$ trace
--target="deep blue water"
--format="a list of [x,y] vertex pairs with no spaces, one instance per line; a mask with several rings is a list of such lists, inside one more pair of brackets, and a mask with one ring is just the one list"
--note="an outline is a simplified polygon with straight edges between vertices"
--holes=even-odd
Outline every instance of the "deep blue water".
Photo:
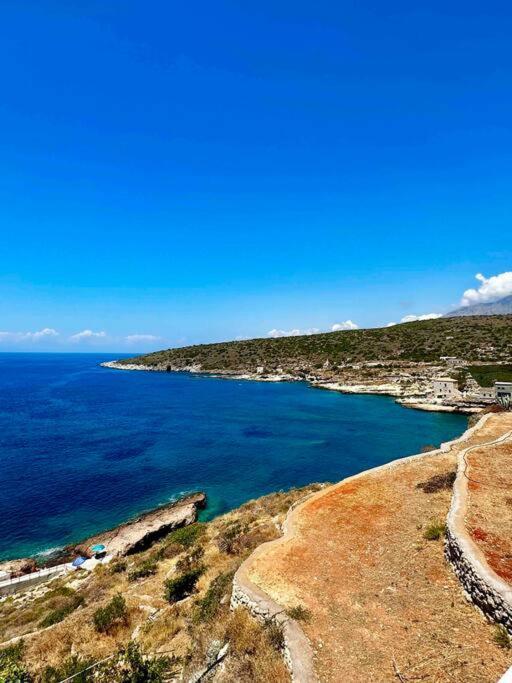
[[462,416],[422,412],[401,408],[387,397],[343,395],[311,388],[301,383],[265,383],[211,378],[180,373],[129,372],[100,368],[99,362],[113,358],[107,354],[0,354],[0,558],[23,556],[75,541],[121,522],[135,514],[165,502],[186,491],[205,489],[210,499],[206,515],[210,517],[266,493],[316,481],[334,481],[398,457],[418,452],[422,446],[452,439],[465,429],[466,419]]

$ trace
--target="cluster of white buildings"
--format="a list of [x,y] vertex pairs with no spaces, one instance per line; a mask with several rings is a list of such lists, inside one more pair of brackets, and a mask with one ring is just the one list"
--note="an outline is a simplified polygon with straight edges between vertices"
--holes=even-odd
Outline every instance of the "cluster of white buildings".
[[[432,390],[435,399],[450,400],[460,400],[462,395],[458,387],[458,380],[450,377],[438,377],[433,380]],[[481,387],[479,391],[478,397],[495,400],[502,399],[512,399],[512,382],[496,381],[493,387],[486,388]]]

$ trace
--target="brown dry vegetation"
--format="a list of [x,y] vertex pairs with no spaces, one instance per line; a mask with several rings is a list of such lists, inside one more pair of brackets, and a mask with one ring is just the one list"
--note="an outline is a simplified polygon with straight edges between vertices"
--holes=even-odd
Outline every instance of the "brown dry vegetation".
[[[72,653],[96,661],[108,655],[135,637],[145,651],[151,653],[172,653],[180,657],[180,666],[186,674],[202,669],[213,642],[230,644],[229,654],[216,681],[289,681],[289,675],[268,628],[262,627],[244,612],[230,612],[229,605],[232,577],[240,563],[260,544],[279,536],[279,526],[291,504],[320,487],[313,485],[303,489],[271,495],[248,503],[236,510],[200,527],[201,533],[184,539],[172,534],[146,551],[130,557],[125,568],[116,564],[99,567],[90,575],[78,572],[49,584],[47,592],[40,588],[29,594],[8,599],[0,604],[0,638],[3,643],[17,636],[25,636],[24,663],[37,679],[47,666],[60,666]],[[188,598],[171,604],[164,599],[164,582],[186,570],[188,566],[204,567],[195,592]],[[128,618],[105,633],[97,633],[93,623],[93,614],[118,592],[126,599]],[[61,607],[74,596],[80,596],[82,603],[59,623],[40,631],[41,621],[54,610]],[[156,562],[156,573],[137,580],[130,580],[130,572],[149,560]]]
[[483,552],[490,567],[504,580],[512,583],[512,507],[509,501],[512,488],[512,442],[508,442],[471,451],[467,456],[466,476],[469,480],[468,512],[466,520],[467,527],[474,541]]
[[499,647],[494,638],[494,630],[477,610],[466,601],[459,583],[444,558],[442,540],[427,540],[423,535],[428,525],[445,521],[452,493],[445,486],[427,494],[418,485],[455,469],[457,449],[491,440],[512,427],[512,414],[496,415],[469,441],[446,454],[427,455],[386,470],[333,486],[300,505],[292,515],[293,535],[272,545],[249,562],[250,579],[286,609],[301,605],[310,611],[311,619],[302,625],[313,646],[316,669],[321,681],[380,682],[420,680],[442,682],[494,683],[512,663],[510,651]]

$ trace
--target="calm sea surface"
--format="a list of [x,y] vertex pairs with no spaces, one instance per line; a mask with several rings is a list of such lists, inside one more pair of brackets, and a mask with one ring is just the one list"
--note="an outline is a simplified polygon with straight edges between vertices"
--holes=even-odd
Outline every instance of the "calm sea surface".
[[333,481],[419,450],[422,446],[452,439],[464,431],[467,420],[462,416],[422,412],[402,408],[386,397],[344,395],[310,388],[302,383],[267,383],[218,379],[179,373],[126,372],[100,368],[99,363],[114,357],[107,354],[0,354],[0,559],[29,555],[74,541],[121,522],[135,514],[164,503],[185,492],[200,489],[208,492],[207,518],[266,493],[316,481]]

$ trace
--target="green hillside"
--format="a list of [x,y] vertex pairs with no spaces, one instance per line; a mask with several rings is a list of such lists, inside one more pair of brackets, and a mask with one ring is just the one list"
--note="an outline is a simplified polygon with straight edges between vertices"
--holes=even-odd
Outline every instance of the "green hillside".
[[[203,370],[254,371],[257,366],[264,366],[267,371],[277,368],[319,367],[328,359],[332,367],[344,362],[387,360],[434,361],[445,355],[473,361],[502,361],[512,359],[512,315],[447,318],[402,324],[391,327],[325,333],[306,336],[261,339],[200,345],[165,350],[137,357],[136,362],[168,369],[200,364]],[[135,359],[128,359],[120,362],[129,363]]]

